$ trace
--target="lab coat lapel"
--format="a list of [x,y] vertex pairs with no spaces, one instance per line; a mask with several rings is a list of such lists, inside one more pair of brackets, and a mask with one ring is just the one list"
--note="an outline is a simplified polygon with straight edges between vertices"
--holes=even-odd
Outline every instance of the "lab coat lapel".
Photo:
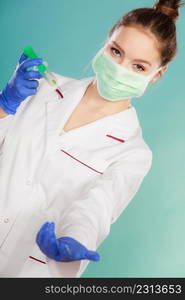
[[46,102],[46,154],[48,153],[55,152],[60,145],[61,142],[63,144],[71,141],[71,138],[78,134],[78,138],[81,135],[88,135],[89,130],[92,128],[96,134],[100,135],[103,137],[107,135],[126,141],[134,134],[139,126],[139,122],[135,108],[133,106],[129,109],[110,115],[104,117],[100,119],[78,128],[73,129],[66,133],[61,136],[59,135],[66,122],[80,101],[83,96],[87,87],[93,79],[95,77],[90,77],[80,80],[73,79],[64,84],[61,88],[63,93],[64,98],[59,99],[55,91],[53,92],[53,96],[49,98]]
[[59,137],[60,138],[59,134],[61,130],[64,126],[66,122],[77,105],[80,101],[88,85],[92,79],[92,77],[89,77],[84,80],[80,80],[72,79],[67,82],[61,87],[64,98],[59,98],[55,91],[53,91],[53,95],[49,97],[45,104],[46,106],[46,154],[55,151],[53,145],[57,146]]
[[112,115],[109,120],[109,124],[108,128],[105,128],[105,131],[108,131],[108,135],[119,138],[125,142],[129,139],[135,134],[137,129],[140,128],[139,121],[136,111],[133,105],[131,108],[125,110],[118,113]]

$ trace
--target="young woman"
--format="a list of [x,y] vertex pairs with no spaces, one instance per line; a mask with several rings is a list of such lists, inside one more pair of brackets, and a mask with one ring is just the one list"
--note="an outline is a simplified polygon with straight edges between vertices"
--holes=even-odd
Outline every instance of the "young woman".
[[100,258],[96,250],[110,232],[111,224],[115,222],[133,198],[152,164],[152,152],[144,140],[136,111],[131,102],[132,98],[141,97],[149,83],[155,82],[167,69],[168,65],[176,55],[176,28],[175,23],[181,1],[175,0],[160,0],[151,8],[136,9],[121,17],[110,31],[106,42],[93,59],[92,66],[96,76],[79,80],[57,75],[64,98],[58,98],[57,94],[47,84],[39,72],[27,70],[30,66],[40,65],[42,59],[29,59],[22,55],[14,75],[0,95],[0,152],[0,212],[1,216],[0,231],[0,277],[80,277],[91,260],[97,262]]

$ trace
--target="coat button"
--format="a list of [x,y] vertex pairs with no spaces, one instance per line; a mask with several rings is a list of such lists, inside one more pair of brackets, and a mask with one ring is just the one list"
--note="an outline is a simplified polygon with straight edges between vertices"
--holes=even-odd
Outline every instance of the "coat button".
[[32,183],[32,182],[29,178],[26,182],[27,185],[31,185]]
[[9,218],[4,218],[4,223],[9,223]]

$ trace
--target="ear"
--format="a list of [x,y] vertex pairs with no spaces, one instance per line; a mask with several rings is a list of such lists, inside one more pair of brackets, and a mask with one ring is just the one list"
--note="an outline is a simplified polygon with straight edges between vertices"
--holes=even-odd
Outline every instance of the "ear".
[[161,77],[162,77],[163,74],[167,71],[168,67],[168,65],[164,65],[166,66],[163,66],[161,70],[159,70],[157,74],[154,76],[150,82],[150,83],[154,83],[155,81]]

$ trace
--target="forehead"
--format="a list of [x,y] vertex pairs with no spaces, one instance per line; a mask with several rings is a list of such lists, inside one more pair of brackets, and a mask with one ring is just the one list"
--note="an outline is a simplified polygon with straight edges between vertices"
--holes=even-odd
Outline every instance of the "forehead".
[[160,61],[160,55],[159,44],[157,40],[153,34],[148,30],[142,27],[136,26],[122,26],[117,30],[115,31],[109,40],[110,41],[114,40],[115,41],[119,44],[122,49],[124,49],[125,54],[131,59],[134,59],[139,57],[141,59],[147,60],[153,63],[159,63]]

